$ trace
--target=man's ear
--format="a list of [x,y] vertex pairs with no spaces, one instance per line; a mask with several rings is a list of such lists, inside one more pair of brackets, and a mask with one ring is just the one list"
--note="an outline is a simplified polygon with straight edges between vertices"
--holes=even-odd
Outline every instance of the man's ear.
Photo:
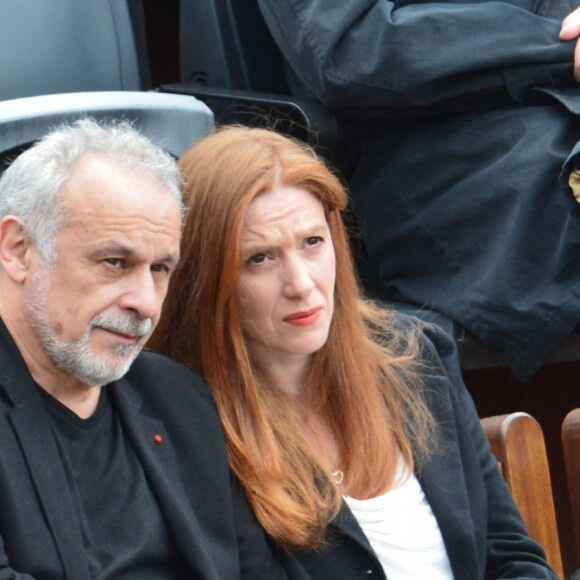
[[0,222],[0,263],[3,269],[14,282],[19,283],[23,282],[26,277],[30,263],[30,251],[32,243],[25,226],[23,222],[14,216],[8,215],[3,218]]

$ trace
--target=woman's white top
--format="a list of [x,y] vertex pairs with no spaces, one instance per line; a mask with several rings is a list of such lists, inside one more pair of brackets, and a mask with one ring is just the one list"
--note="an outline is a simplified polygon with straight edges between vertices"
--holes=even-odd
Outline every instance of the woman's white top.
[[416,477],[412,474],[404,478],[404,468],[400,464],[394,484],[390,490],[381,496],[365,500],[357,500],[345,495],[344,499],[354,515],[374,550],[389,580],[415,580],[419,579],[440,580],[454,580],[450,564],[437,521]]

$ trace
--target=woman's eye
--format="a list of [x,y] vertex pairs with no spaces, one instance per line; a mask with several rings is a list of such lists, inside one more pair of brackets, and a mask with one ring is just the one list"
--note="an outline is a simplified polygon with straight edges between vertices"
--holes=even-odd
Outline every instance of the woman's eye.
[[306,239],[306,245],[311,246],[315,246],[320,244],[325,240],[320,236],[311,236]]
[[263,263],[266,259],[266,254],[264,253],[259,253],[254,255],[249,258],[248,263],[253,264],[259,264]]

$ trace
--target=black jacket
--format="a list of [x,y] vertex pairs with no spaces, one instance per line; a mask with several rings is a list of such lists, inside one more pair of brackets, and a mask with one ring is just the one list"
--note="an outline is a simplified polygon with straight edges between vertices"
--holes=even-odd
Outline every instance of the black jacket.
[[381,299],[405,301],[443,311],[495,349],[523,381],[528,379],[549,357],[580,320],[580,214],[566,179],[559,180],[566,161],[580,165],[572,152],[580,136],[580,89],[572,77],[574,42],[561,42],[558,36],[562,19],[578,5],[577,0],[450,1],[390,0],[257,0],[273,35],[289,65],[289,78],[296,93],[317,99],[339,115],[339,142],[334,160],[349,182],[352,202],[370,264],[367,286]]
[[[221,426],[215,403],[204,383],[181,366],[157,354],[142,352],[124,379],[107,385],[124,427],[134,446],[170,529],[190,568],[192,579],[234,580],[242,578],[268,580],[285,577],[241,490],[235,483],[229,470]],[[6,328],[0,321],[0,579],[90,580],[79,526],[43,400]],[[162,435],[161,445],[154,442],[154,435]]]
[[[417,475],[440,528],[455,580],[495,580],[499,579],[540,580],[556,580],[557,576],[548,566],[542,548],[529,537],[483,432],[472,401],[461,380],[454,343],[435,326],[426,326],[423,357],[433,370],[423,376],[430,407],[441,428],[439,450],[427,461]],[[385,579],[384,573],[365,536],[347,506],[343,504],[343,509],[329,531],[327,547],[319,551],[302,551],[286,554],[287,570],[307,570],[313,580]]]

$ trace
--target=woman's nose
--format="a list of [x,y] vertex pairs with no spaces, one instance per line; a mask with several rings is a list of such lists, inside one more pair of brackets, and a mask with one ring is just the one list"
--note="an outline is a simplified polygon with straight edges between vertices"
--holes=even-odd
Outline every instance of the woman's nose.
[[308,295],[315,287],[307,261],[299,257],[295,257],[286,261],[284,268],[284,295],[288,297],[303,297]]

